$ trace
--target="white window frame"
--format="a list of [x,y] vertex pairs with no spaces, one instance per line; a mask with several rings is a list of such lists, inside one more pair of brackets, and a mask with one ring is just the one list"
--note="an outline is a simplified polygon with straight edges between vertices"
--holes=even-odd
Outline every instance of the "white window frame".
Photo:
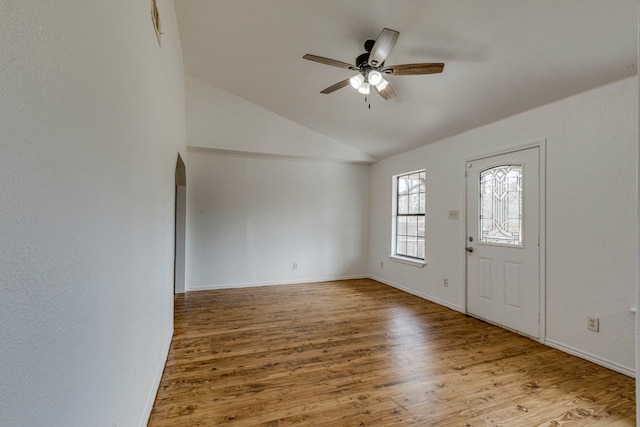
[[[426,223],[425,226],[424,247],[423,249],[424,259],[420,259],[408,257],[396,254],[396,246],[397,236],[396,236],[398,201],[398,196],[397,192],[398,184],[398,177],[409,175],[415,173],[420,173],[424,172],[426,178],[426,168],[412,171],[400,173],[392,176],[392,195],[391,242],[391,254],[389,255],[389,259],[404,264],[421,268],[426,265]],[[426,199],[425,201],[425,223],[426,221]],[[425,198],[426,196],[426,188],[425,190]]]

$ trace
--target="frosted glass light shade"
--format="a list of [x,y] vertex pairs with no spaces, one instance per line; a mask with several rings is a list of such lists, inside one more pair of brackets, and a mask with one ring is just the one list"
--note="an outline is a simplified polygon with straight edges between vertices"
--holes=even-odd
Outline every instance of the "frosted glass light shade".
[[380,82],[376,85],[376,89],[377,87],[378,91],[380,91],[384,90],[388,85],[389,83],[383,77]]
[[379,85],[383,79],[382,74],[375,70],[371,70],[368,75],[368,79],[369,83],[375,86]]
[[366,82],[359,87],[358,92],[362,94],[367,95],[370,93],[370,84]]
[[352,87],[357,90],[361,87],[364,81],[364,77],[362,74],[358,74],[350,78],[349,82]]

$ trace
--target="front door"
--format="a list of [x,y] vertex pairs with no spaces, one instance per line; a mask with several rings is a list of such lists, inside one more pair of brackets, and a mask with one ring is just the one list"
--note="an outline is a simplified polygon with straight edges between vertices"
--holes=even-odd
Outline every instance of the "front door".
[[539,270],[539,148],[535,147],[467,162],[466,177],[467,205],[467,312],[472,315],[517,331],[534,338],[539,338],[540,275]]

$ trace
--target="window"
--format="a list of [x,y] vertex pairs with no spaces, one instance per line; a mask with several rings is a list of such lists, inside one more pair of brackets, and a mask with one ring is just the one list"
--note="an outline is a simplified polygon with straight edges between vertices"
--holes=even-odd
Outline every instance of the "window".
[[394,213],[392,257],[400,257],[418,261],[421,265],[425,258],[425,218],[426,174],[425,169],[400,175],[394,176]]

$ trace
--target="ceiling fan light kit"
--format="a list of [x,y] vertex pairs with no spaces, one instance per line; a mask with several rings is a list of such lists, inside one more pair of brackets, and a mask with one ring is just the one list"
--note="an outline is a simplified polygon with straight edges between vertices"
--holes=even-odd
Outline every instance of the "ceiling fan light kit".
[[359,55],[356,59],[356,66],[344,62],[309,54],[303,55],[304,59],[328,65],[359,72],[358,74],[335,84],[321,91],[325,95],[349,85],[362,94],[369,95],[372,85],[381,97],[386,100],[396,98],[396,93],[388,81],[383,78],[383,74],[394,75],[415,75],[441,73],[444,68],[444,63],[426,63],[404,64],[392,66],[385,66],[385,62],[399,37],[399,32],[384,27],[377,40],[368,40],[364,42],[365,53]]
[[362,94],[367,95],[370,93],[370,84],[367,82],[365,82],[358,88],[358,92]]
[[365,80],[364,75],[360,74],[354,76],[349,79],[350,84],[353,88],[357,90],[361,87]]
[[382,79],[380,83],[376,85],[376,87],[379,92],[385,90],[389,84],[389,82],[384,79]]
[[379,85],[382,81],[383,80],[382,75],[379,71],[375,70],[370,70],[368,74],[368,79],[369,83],[375,86]]

